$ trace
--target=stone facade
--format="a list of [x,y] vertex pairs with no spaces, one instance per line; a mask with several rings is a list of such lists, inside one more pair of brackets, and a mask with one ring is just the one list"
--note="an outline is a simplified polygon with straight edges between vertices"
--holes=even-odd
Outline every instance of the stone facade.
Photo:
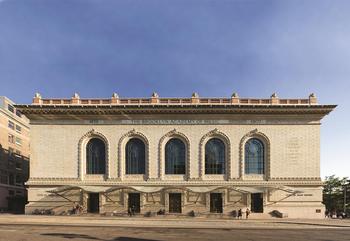
[[[335,106],[318,105],[313,94],[307,100],[283,100],[274,95],[269,99],[242,99],[235,95],[230,99],[204,99],[194,95],[188,99],[162,99],[155,94],[149,99],[120,99],[116,94],[109,100],[85,100],[74,94],[71,100],[43,99],[37,94],[32,105],[22,105],[16,106],[31,119],[31,160],[29,185],[29,203],[26,208],[26,213],[31,213],[36,209],[49,209],[58,214],[71,209],[74,203],[80,203],[86,212],[91,193],[98,193],[99,213],[126,213],[128,209],[128,201],[129,193],[140,193],[140,213],[156,212],[163,209],[169,214],[169,193],[181,193],[181,214],[193,212],[207,215],[211,213],[212,193],[219,193],[222,199],[222,214],[231,214],[233,210],[253,208],[253,199],[261,199],[261,213],[281,213],[292,218],[306,217],[313,218],[322,218],[324,211],[322,200],[322,183],[320,177],[320,121],[324,115],[328,114]],[[164,148],[167,141],[175,137],[180,139],[186,144],[186,175],[166,175],[164,171]],[[127,175],[125,171],[125,146],[128,140],[134,137],[141,139],[146,145],[146,174]],[[204,168],[206,142],[214,137],[223,141],[225,145],[225,174],[205,175]],[[86,142],[95,137],[104,141],[106,148],[106,173],[99,175],[86,173]],[[245,174],[244,149],[245,143],[253,137],[262,141],[265,149],[264,156],[264,174]],[[147,188],[160,188],[159,191],[147,191]],[[63,187],[67,187],[65,191],[58,191]]]

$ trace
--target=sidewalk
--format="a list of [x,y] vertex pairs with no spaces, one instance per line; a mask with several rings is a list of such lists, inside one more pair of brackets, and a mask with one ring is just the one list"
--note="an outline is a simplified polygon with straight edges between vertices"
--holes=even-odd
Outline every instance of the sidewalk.
[[142,228],[146,227],[159,228],[183,228],[206,229],[257,229],[261,228],[276,229],[302,229],[343,228],[350,229],[350,219],[345,220],[325,219],[318,220],[296,219],[276,219],[254,220],[233,220],[195,218],[189,217],[174,218],[162,217],[120,217],[90,216],[53,216],[31,215],[22,215],[0,214],[0,225],[41,225],[46,226],[50,225],[59,226],[72,226],[105,227],[138,227]]

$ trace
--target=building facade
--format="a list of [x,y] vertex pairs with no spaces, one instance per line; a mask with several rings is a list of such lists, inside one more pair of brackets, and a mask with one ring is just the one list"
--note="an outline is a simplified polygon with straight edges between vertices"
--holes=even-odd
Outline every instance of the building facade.
[[189,98],[160,98],[155,92],[151,98],[124,99],[115,94],[109,99],[81,99],[77,93],[70,99],[44,99],[37,93],[31,105],[17,105],[18,109],[31,120],[31,159],[30,178],[27,184],[29,188],[27,214],[42,210],[49,210],[57,214],[66,214],[78,202],[85,212],[92,212],[122,214],[131,209],[142,214],[164,213],[169,214],[230,215],[239,209],[249,208],[253,213],[274,214],[296,218],[302,217],[321,218],[325,215],[322,200],[322,182],[320,176],[320,120],[334,109],[335,105],[319,105],[315,96],[311,94],[308,99],[280,99],[274,94],[268,99],[244,99],[235,94],[230,98],[201,98],[195,93]]
[[4,96],[0,96],[0,210],[3,211],[20,212],[24,210],[24,205],[26,201],[27,192],[24,183],[28,178],[29,167],[30,145],[29,141],[30,137],[29,121],[19,110],[14,107],[14,102]]

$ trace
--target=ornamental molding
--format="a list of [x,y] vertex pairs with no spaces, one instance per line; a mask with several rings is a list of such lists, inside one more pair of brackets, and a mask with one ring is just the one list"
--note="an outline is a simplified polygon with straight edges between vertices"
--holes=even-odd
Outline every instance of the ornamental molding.
[[119,178],[112,178],[105,180],[81,180],[78,178],[39,178],[30,178],[26,184],[26,185],[33,186],[37,185],[40,186],[53,185],[57,186],[68,185],[83,185],[112,186],[118,185],[123,186],[131,185],[144,186],[175,186],[179,185],[184,186],[200,186],[217,185],[229,187],[236,186],[255,186],[278,185],[289,185],[312,186],[320,187],[324,185],[319,177],[299,177],[291,178],[293,177],[277,178],[271,179],[268,181],[246,180],[247,181],[239,180],[226,181],[218,180],[211,180],[191,179],[188,181],[173,181],[171,180],[167,181],[155,179],[151,179],[146,182],[138,180],[133,181],[131,180],[123,181]]
[[184,142],[186,147],[186,171],[185,178],[188,179],[193,175],[191,175],[190,160],[190,142],[187,136],[184,134],[180,132],[175,129],[173,129],[161,137],[159,142],[158,151],[159,160],[158,171],[158,176],[161,181],[164,177],[165,173],[165,146],[167,142],[168,141],[173,138],[178,138]]
[[199,146],[199,170],[200,178],[202,179],[206,179],[205,174],[205,145],[209,139],[214,138],[218,138],[223,141],[225,145],[226,157],[225,163],[226,167],[225,173],[225,179],[230,179],[231,175],[231,146],[229,137],[224,133],[215,128],[207,133],[200,139]]
[[[239,146],[239,171],[240,179],[242,179],[249,178],[249,174],[245,176],[244,171],[245,167],[244,164],[245,148],[245,144],[248,140],[252,138],[256,138],[263,142],[264,146],[264,160],[265,174],[261,175],[260,175],[263,179],[268,180],[270,179],[270,172],[271,168],[270,151],[271,146],[269,138],[264,134],[265,133],[260,132],[257,128],[250,131],[242,137]],[[257,175],[253,175],[252,179],[256,178]]]
[[145,145],[145,171],[146,169],[145,178],[143,179],[147,180],[150,174],[149,155],[149,141],[147,137],[143,134],[139,132],[134,129],[133,129],[121,136],[121,138],[118,143],[118,151],[119,155],[118,162],[118,176],[123,180],[125,173],[125,149],[126,141],[132,138],[137,138],[143,141]]
[[81,137],[78,143],[78,168],[77,172],[78,176],[81,180],[83,180],[86,173],[85,167],[86,163],[86,154],[85,147],[89,140],[93,138],[98,138],[104,142],[105,146],[105,159],[106,157],[105,163],[106,167],[105,172],[105,177],[109,178],[109,160],[110,162],[109,153],[109,144],[108,140],[105,135],[100,132],[99,132],[94,129],[92,129],[89,131]]

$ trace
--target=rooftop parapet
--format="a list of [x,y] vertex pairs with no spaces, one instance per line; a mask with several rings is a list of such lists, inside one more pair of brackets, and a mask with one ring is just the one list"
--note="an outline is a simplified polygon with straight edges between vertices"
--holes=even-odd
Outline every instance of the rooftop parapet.
[[153,93],[150,98],[121,98],[114,92],[111,98],[103,98],[99,99],[93,98],[81,98],[76,92],[72,98],[59,99],[51,98],[42,98],[40,94],[36,93],[32,103],[34,105],[105,105],[317,105],[317,99],[315,94],[310,94],[309,98],[301,99],[283,99],[278,97],[276,93],[273,93],[270,98],[263,99],[253,98],[240,98],[236,92],[229,98],[211,98],[199,97],[198,93],[193,93],[190,98],[161,98],[157,93]]

